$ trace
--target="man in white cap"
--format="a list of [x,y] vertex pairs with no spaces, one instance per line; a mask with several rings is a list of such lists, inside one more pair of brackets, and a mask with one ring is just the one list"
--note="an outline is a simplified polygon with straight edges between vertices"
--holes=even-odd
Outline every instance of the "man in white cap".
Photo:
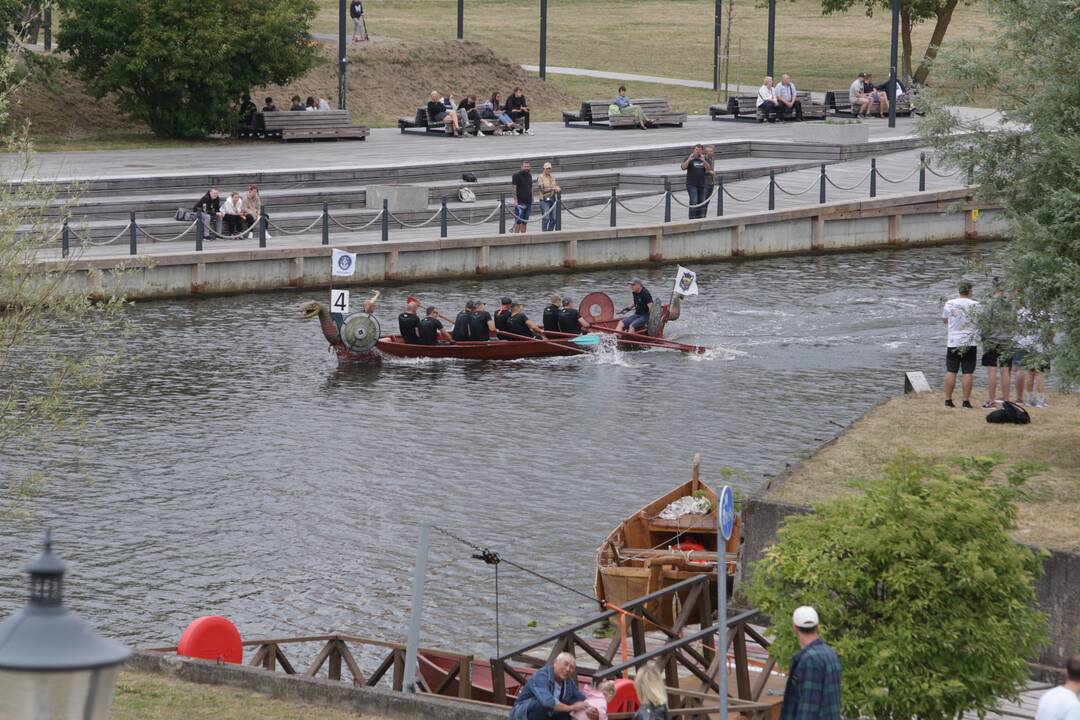
[[793,612],[793,622],[794,630],[801,649],[793,657],[785,688],[780,720],[840,720],[841,667],[837,654],[820,638],[818,614],[812,606],[801,606]]

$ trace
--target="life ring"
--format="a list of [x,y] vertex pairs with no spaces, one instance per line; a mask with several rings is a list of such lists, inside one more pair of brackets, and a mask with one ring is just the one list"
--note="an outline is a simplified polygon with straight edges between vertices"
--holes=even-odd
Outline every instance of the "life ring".
[[579,313],[591,323],[609,321],[614,319],[614,302],[608,295],[602,292],[594,292],[586,295],[579,306]]
[[705,547],[700,543],[690,540],[684,540],[669,546],[670,550],[686,552],[701,551],[705,551]]
[[187,657],[219,661],[235,664],[243,663],[243,648],[240,633],[232,622],[221,616],[203,616],[190,623],[181,635],[177,647],[177,655]]

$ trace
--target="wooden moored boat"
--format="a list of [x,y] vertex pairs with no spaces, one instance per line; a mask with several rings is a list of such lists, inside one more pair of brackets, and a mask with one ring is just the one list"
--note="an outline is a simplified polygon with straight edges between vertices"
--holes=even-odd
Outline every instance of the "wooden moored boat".
[[[714,575],[712,591],[715,597],[715,576],[717,569],[717,500],[715,492],[700,479],[700,457],[695,455],[691,480],[649,503],[615,527],[597,550],[596,561],[595,594],[602,604],[620,607],[638,598],[702,573]],[[708,499],[710,510],[703,514],[686,514],[674,519],[661,518],[662,511],[677,500],[694,497]],[[734,532],[724,551],[728,575],[727,591],[730,595],[739,543],[740,518],[736,515]],[[650,608],[650,612],[661,625],[672,625],[675,615],[674,602]]]

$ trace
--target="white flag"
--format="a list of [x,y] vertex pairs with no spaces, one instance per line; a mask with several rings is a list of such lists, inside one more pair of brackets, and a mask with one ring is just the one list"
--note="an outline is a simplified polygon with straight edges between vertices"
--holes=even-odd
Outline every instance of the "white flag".
[[351,276],[354,274],[356,262],[356,253],[351,253],[343,251],[337,249],[333,249],[332,260],[332,276]]
[[678,268],[674,288],[674,292],[684,296],[695,295],[699,293],[696,273],[680,265]]

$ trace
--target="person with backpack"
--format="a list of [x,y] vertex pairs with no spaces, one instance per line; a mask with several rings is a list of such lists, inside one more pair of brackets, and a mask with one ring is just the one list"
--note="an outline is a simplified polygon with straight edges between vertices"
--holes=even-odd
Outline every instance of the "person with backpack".
[[364,41],[369,40],[364,25],[364,8],[361,0],[352,0],[349,9],[350,16],[353,20],[354,32],[352,39],[353,42]]

